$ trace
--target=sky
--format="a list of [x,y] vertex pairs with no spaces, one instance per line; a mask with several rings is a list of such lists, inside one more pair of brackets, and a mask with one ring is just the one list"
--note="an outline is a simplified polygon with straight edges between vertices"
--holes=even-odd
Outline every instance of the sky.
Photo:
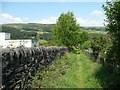
[[104,2],[1,2],[0,5],[1,9],[0,7],[0,24],[11,23],[34,23],[51,24],[55,24],[57,20],[61,13],[67,13],[69,11],[73,12],[78,24],[80,24],[82,26],[103,26],[104,20],[106,17],[103,10],[102,5],[106,3]]

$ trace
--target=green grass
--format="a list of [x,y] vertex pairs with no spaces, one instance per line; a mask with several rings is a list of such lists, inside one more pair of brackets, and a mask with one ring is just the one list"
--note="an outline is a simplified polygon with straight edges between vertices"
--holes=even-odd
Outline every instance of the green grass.
[[97,70],[101,67],[101,65],[92,61],[82,53],[80,54],[68,53],[65,55],[60,59],[55,61],[50,67],[46,69],[41,71],[42,70],[38,70],[38,72],[37,72],[35,77],[32,83],[32,86],[35,88],[39,88],[37,87],[44,88],[101,88],[100,84],[99,83],[98,79],[95,78],[95,74]]

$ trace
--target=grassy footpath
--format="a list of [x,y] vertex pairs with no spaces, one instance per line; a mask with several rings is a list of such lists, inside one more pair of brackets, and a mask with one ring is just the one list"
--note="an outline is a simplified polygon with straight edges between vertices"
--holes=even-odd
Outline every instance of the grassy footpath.
[[80,54],[69,53],[67,54],[60,59],[55,61],[50,67],[42,71],[38,70],[38,72],[37,72],[35,77],[32,83],[32,86],[36,88],[40,87],[43,88],[43,87],[48,88],[99,88],[101,87],[98,80],[95,78],[95,74],[96,72],[101,66],[100,64],[93,62],[87,57],[82,53]]

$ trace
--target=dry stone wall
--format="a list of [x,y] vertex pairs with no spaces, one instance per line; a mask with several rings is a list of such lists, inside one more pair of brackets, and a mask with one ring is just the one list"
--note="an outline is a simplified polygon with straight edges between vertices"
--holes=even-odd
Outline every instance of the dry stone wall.
[[27,84],[28,80],[32,80],[36,71],[37,71],[38,67],[40,67],[44,68],[48,66],[55,60],[61,56],[65,54],[64,53],[68,51],[69,50],[65,47],[36,47],[32,48],[27,48],[11,49],[6,49],[2,50],[1,59],[2,57],[2,88],[12,88],[10,89],[14,88],[18,88],[22,89],[27,88]]
[[100,56],[97,57],[97,60],[93,54],[93,52],[89,50],[83,50],[83,51],[86,55],[87,56],[92,60],[96,62],[98,62],[102,63],[100,60]]

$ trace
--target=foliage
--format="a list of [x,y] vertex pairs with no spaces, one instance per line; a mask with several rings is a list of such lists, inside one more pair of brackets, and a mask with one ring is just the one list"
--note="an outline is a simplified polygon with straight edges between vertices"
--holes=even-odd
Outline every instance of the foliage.
[[86,34],[85,32],[81,32],[80,30],[80,26],[76,23],[76,18],[75,20],[73,13],[71,12],[69,12],[65,14],[63,12],[58,19],[57,23],[54,28],[53,32],[54,38],[59,45],[63,45],[68,47],[68,48],[72,49],[72,46],[77,46],[78,44],[82,44],[86,39]]
[[111,40],[109,36],[109,35],[106,34],[105,36],[104,34],[102,35],[93,37],[93,39],[91,41],[91,48],[93,52],[93,54],[95,57],[95,59],[97,59],[99,54],[100,58],[106,58],[106,53],[108,50],[108,49],[111,45]]
[[77,35],[78,40],[78,44],[81,44],[82,47],[82,44],[86,42],[87,40],[88,42],[89,36],[88,38],[88,33],[84,31],[80,31],[82,32],[78,32],[78,37]]
[[107,35],[106,34],[98,32],[98,33],[94,31],[94,33],[90,33],[93,31],[89,31],[91,32],[88,32],[88,36],[91,41],[94,37],[99,37],[103,35]]
[[103,8],[105,12],[106,17],[107,15],[107,20],[106,20],[108,24],[106,26],[106,30],[109,31],[110,35],[111,33],[113,44],[110,50],[107,55],[107,59],[106,62],[114,67],[114,72],[119,73],[120,75],[120,1],[117,2],[107,2],[106,5],[103,5]]
[[83,49],[90,49],[91,48],[91,44],[90,41],[87,41],[83,43],[82,48]]
[[[78,54],[82,51],[80,50],[83,49],[84,43],[88,41],[88,33],[84,31],[80,32],[79,31],[78,39],[79,37],[79,41],[78,45],[74,46],[72,46],[73,50],[73,52]],[[89,46],[88,44],[87,46]]]

